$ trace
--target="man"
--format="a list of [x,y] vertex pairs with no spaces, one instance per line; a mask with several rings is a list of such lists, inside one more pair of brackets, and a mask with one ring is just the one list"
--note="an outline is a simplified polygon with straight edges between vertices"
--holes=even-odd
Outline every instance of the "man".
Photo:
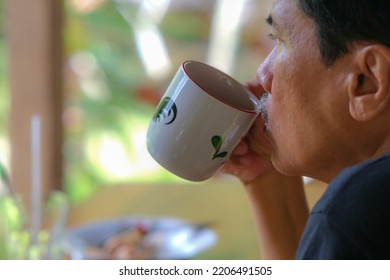
[[[390,259],[390,41],[390,2],[386,0],[275,0],[267,21],[271,30],[270,37],[276,41],[276,45],[257,71],[257,82],[248,83],[248,88],[261,98],[263,120],[258,119],[247,136],[237,147],[229,162],[223,168],[224,172],[230,173],[238,177],[244,185],[251,203],[258,228],[261,254],[263,259]],[[300,176],[307,176],[329,183],[327,190],[309,214]]]

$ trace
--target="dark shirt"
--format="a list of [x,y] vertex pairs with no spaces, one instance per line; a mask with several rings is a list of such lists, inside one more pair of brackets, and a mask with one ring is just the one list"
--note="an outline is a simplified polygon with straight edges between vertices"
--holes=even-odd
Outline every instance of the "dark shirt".
[[385,259],[390,260],[390,154],[377,158],[344,170],[328,187],[324,194],[314,207],[310,215],[298,248],[296,259],[345,259],[349,260],[356,259]]

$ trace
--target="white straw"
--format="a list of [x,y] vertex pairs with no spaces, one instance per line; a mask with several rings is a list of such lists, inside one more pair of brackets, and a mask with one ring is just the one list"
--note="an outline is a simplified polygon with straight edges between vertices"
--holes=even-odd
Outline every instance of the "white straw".
[[41,186],[41,120],[39,115],[36,114],[31,117],[30,128],[31,160],[31,193],[32,217],[31,224],[32,236],[32,240],[33,244],[38,244],[38,235],[40,231],[41,225],[41,197],[42,193]]

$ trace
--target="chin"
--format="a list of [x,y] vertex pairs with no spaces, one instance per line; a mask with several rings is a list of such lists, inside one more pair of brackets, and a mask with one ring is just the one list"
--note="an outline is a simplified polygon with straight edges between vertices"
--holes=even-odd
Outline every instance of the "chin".
[[288,160],[284,160],[277,157],[272,154],[271,157],[271,162],[274,168],[280,173],[286,176],[303,176],[302,173],[297,170],[295,166],[291,166],[290,164],[286,164],[284,163],[289,162]]

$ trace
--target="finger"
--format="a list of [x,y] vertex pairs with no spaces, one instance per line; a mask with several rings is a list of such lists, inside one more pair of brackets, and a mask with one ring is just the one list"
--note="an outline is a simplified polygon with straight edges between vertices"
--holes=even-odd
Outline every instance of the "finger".
[[224,164],[223,167],[224,170],[229,172],[230,174],[234,169],[234,171],[244,169],[248,167],[252,162],[252,158],[251,154],[246,154],[242,156],[232,156],[229,161]]
[[239,158],[239,162],[242,167],[246,167],[251,165],[253,157],[249,155],[245,156],[243,156]]
[[236,147],[233,151],[232,155],[236,156],[243,155],[247,153],[249,149],[247,143],[243,141],[241,141]]

